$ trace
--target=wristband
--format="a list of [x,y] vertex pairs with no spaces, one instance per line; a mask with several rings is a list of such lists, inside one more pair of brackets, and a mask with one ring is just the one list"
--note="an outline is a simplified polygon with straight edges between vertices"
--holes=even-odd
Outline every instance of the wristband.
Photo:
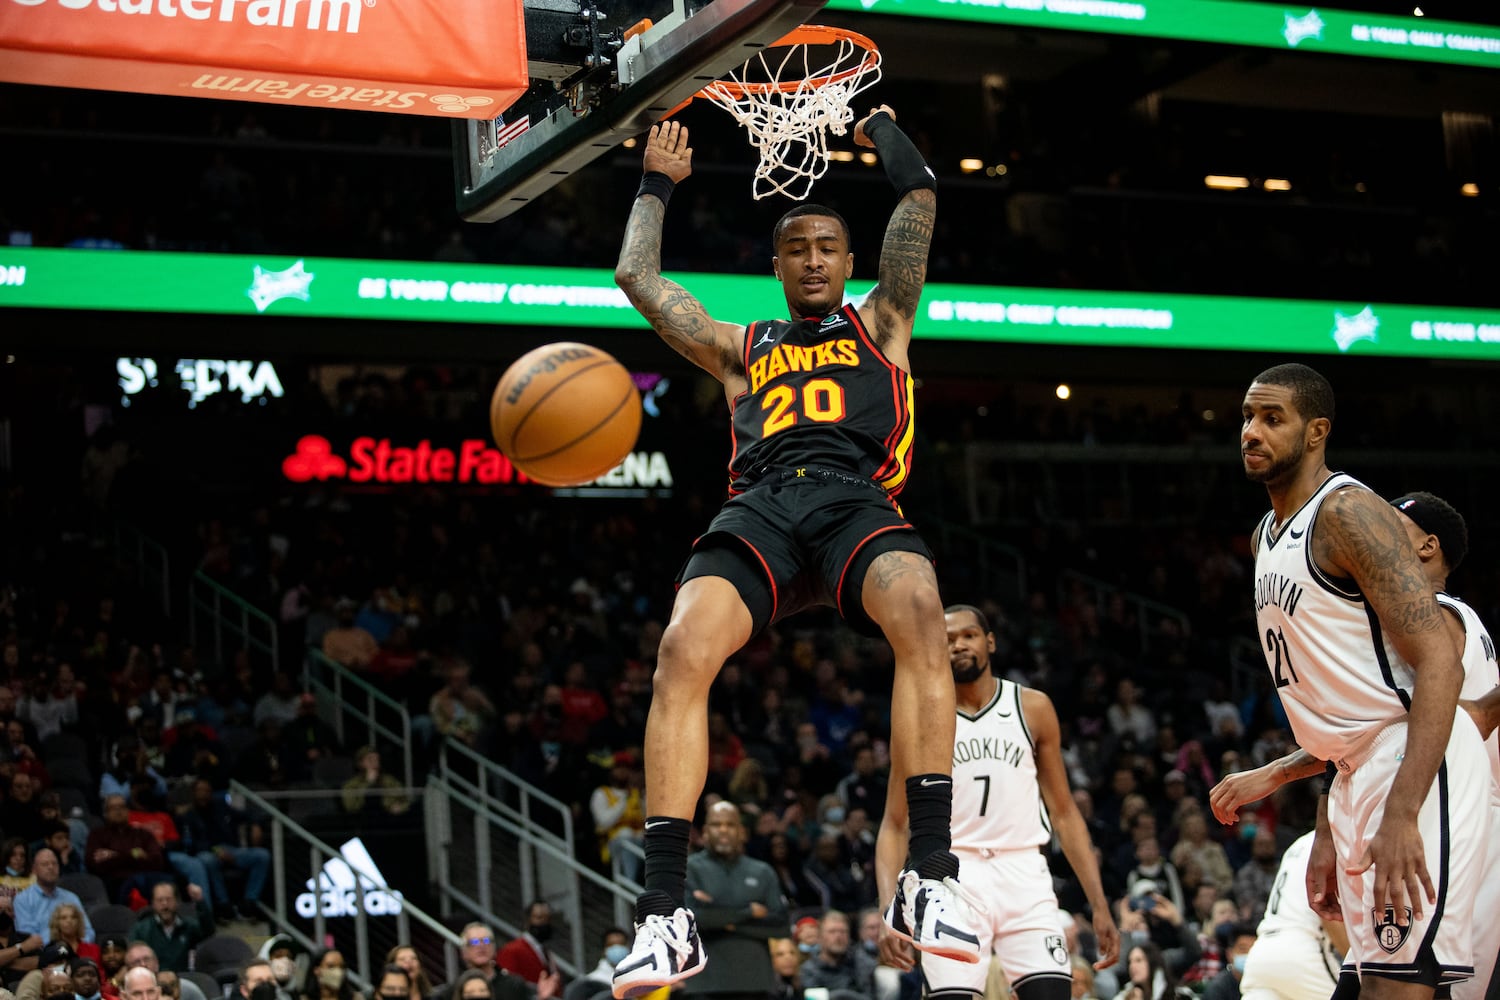
[[661,201],[664,207],[668,204],[676,184],[664,173],[653,171],[644,174],[636,197],[644,195],[654,195]]
[[864,126],[865,135],[875,144],[888,178],[900,197],[916,189],[936,190],[935,176],[913,143],[886,112],[880,111],[871,116]]

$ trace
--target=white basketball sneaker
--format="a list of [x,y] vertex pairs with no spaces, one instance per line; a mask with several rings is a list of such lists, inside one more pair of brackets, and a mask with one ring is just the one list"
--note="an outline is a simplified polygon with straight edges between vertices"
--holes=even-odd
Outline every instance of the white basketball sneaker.
[[632,950],[616,967],[613,979],[613,995],[616,1000],[627,1000],[682,981],[706,968],[706,959],[693,914],[685,908],[679,906],[670,917],[651,915],[635,925],[636,935]]
[[905,869],[899,876],[895,897],[884,915],[884,921],[893,934],[910,942],[918,950],[966,963],[980,962],[979,939],[974,930],[974,920],[969,899],[954,878],[922,879],[915,870]]

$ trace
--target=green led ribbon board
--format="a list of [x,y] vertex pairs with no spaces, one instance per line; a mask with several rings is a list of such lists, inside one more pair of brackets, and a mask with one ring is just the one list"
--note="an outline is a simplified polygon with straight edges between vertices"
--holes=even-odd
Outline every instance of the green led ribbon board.
[[[0,248],[0,308],[130,311],[222,315],[471,323],[535,327],[646,328],[606,269],[569,269],[449,263],[20,248]],[[916,337],[937,340],[1169,349],[1230,350],[1488,360],[1500,360],[1500,310],[1367,302],[1296,300],[1006,287],[929,283],[916,316]],[[717,319],[742,322],[782,314],[785,308],[780,288],[771,276],[678,273],[672,276],[694,292]],[[870,289],[869,281],[850,283],[849,296],[857,299]]]
[[1425,18],[1363,13],[1320,7],[1211,0],[829,0],[828,9],[1003,24],[1024,27],[1107,33],[1264,47],[1292,51],[1404,59],[1500,68],[1500,28]]

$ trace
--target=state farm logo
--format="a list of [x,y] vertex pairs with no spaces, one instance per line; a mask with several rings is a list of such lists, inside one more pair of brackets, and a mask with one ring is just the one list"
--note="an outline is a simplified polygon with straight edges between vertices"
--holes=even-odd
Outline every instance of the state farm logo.
[[295,452],[282,461],[282,472],[288,480],[295,482],[336,479],[357,483],[451,483],[505,484],[531,482],[501,452],[478,439],[465,440],[458,450],[433,445],[425,439],[413,447],[393,446],[389,440],[365,436],[353,440],[348,461],[334,453],[330,442],[320,435],[307,435],[298,440]]
[[[450,483],[487,485],[536,484],[486,439],[467,439],[456,448],[437,446],[424,439],[411,446],[393,445],[389,438],[360,437],[353,439],[347,458],[337,454],[328,438],[316,434],[300,437],[292,453],[282,460],[282,473],[287,480],[298,483],[334,480],[360,484]],[[618,466],[569,496],[646,496],[650,490],[671,490],[675,480],[665,454],[659,451],[629,453]]]
[[474,109],[488,106],[496,102],[491,98],[484,96],[462,96],[450,94],[434,95],[428,99],[439,111],[462,114]]

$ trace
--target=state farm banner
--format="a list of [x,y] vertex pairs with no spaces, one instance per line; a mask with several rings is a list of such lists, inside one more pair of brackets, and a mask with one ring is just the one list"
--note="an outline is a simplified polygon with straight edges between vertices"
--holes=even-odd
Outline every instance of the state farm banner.
[[333,106],[445,117],[494,118],[524,93],[528,83],[522,0],[0,0],[0,79],[18,83],[315,106]]

